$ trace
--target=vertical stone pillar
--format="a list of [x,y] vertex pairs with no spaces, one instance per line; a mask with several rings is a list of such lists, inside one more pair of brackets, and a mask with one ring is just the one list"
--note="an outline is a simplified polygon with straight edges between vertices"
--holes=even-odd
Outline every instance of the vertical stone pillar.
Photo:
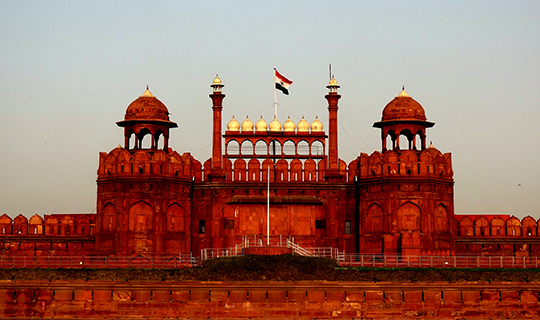
[[328,100],[329,122],[329,164],[328,171],[326,175],[328,180],[338,180],[342,177],[339,173],[338,141],[338,127],[337,118],[338,106],[338,102],[341,97],[337,91],[340,86],[338,85],[336,80],[332,77],[327,88],[329,89],[329,93],[324,97]]
[[212,167],[212,172],[210,176],[212,180],[223,178],[222,165],[222,102],[225,97],[222,93],[222,89],[224,86],[217,75],[211,87],[213,88],[213,93],[209,95],[212,100],[213,106],[213,127],[212,150],[212,159],[211,163]]

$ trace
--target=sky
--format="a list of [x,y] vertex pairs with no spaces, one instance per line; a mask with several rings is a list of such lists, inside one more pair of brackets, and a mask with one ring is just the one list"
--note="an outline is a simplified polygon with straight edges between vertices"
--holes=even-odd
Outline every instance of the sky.
[[455,213],[507,214],[540,218],[540,93],[540,1],[143,1],[0,1],[0,154],[0,212],[10,216],[58,213],[95,213],[97,170],[100,152],[108,152],[123,142],[123,130],[114,123],[123,119],[127,106],[149,87],[151,92],[166,105],[179,128],[171,131],[170,146],[180,153],[189,152],[202,163],[211,155],[212,112],[209,86],[217,73],[224,83],[223,126],[234,116],[241,122],[246,116],[255,121],[262,115],[268,123],[273,119],[273,67],[293,81],[289,96],[278,94],[278,119],[283,123],[288,115],[297,123],[303,116],[311,123],[317,115],[327,129],[327,103],[324,97],[329,78],[328,64],[340,86],[339,123],[339,156],[348,163],[359,155],[381,150],[380,131],[371,125],[381,119],[382,110],[403,88],[424,107],[428,120],[437,124],[427,131],[427,140],[444,153],[451,151],[455,183]]

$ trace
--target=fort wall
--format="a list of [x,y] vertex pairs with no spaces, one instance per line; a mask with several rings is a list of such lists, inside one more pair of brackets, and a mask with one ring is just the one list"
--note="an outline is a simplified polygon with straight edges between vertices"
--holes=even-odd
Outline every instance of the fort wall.
[[404,319],[454,319],[458,318],[475,319],[532,319],[540,317],[540,307],[538,295],[540,283],[479,283],[475,282],[443,283],[370,283],[348,282],[157,282],[99,282],[51,281],[3,281],[0,287],[0,317],[35,318],[84,318],[88,319],[115,318],[182,318],[197,319],[220,318],[235,319],[244,318],[347,319],[358,318],[381,319],[395,318]]

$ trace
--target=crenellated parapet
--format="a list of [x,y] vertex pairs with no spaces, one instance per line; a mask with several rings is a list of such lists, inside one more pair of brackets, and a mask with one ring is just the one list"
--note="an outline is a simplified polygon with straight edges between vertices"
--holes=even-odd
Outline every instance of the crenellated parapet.
[[0,236],[5,235],[36,236],[44,235],[49,236],[93,236],[95,232],[95,214],[56,214],[44,215],[44,218],[36,214],[29,219],[21,214],[12,219],[5,213],[0,218]]
[[530,216],[525,217],[521,220],[514,216],[504,215],[456,215],[457,229],[456,235],[459,237],[469,238],[478,237],[486,238],[495,237],[507,237],[511,238],[518,237],[539,237],[538,228],[538,221]]
[[189,180],[202,181],[202,168],[201,163],[192,157],[188,152],[181,155],[175,151],[166,152],[162,150],[153,151],[151,150],[128,150],[119,146],[108,153],[102,152],[100,156],[98,172],[98,179],[109,179],[115,177],[121,178],[122,177],[158,176],[161,178],[166,177]]
[[[307,182],[321,182],[326,180],[325,176],[328,171],[326,158],[317,161],[313,159],[302,160],[298,159],[281,159],[274,161],[270,159],[244,158],[236,159],[225,159],[224,164],[225,181],[232,182],[267,182],[269,177],[271,182],[290,182],[294,183]],[[344,161],[340,159],[339,172],[343,175],[342,182],[353,182],[356,171],[357,160],[353,160],[349,165]],[[204,181],[210,181],[208,176],[211,171],[211,158],[204,162],[203,168],[204,174]]]
[[24,215],[19,215],[12,220],[8,215],[4,214],[0,217],[0,255],[39,256],[61,255],[62,256],[70,255],[93,254],[95,251],[95,236],[96,230],[95,226],[96,214],[52,214],[42,217],[37,214],[28,219]]
[[514,216],[506,215],[455,215],[456,227],[454,231],[456,244],[456,254],[465,255],[514,256],[536,256],[540,255],[540,237],[538,228],[539,222],[530,216],[525,217],[521,220]]
[[408,150],[398,153],[392,150],[387,150],[381,153],[376,151],[369,155],[362,153],[358,159],[358,177],[363,178],[396,177],[397,176],[405,177],[409,176],[411,177],[420,176],[424,177],[428,176],[440,178],[452,179],[453,177],[451,154],[449,153],[442,154],[439,150],[431,146],[423,151]]

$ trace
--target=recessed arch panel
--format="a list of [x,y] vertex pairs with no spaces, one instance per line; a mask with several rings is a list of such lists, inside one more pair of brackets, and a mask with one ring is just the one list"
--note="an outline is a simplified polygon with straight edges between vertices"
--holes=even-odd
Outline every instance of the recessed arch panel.
[[410,202],[408,202],[399,207],[397,214],[397,232],[408,231],[421,231],[421,210],[417,205]]

